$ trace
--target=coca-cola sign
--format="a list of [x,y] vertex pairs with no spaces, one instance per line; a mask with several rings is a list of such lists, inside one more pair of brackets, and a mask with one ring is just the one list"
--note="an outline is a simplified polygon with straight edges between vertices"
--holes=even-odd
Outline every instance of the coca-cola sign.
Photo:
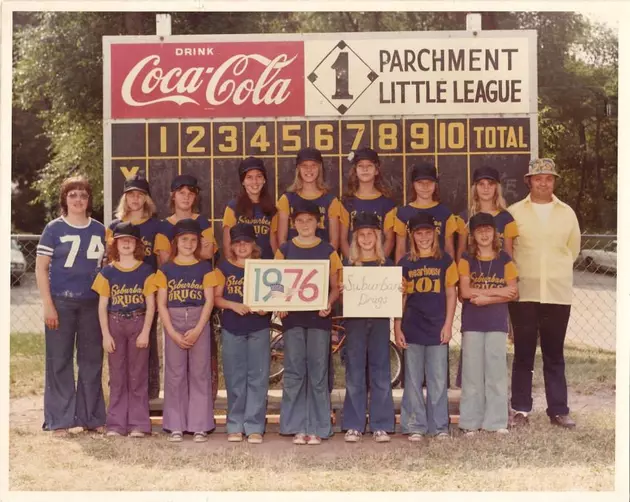
[[235,117],[302,116],[305,112],[304,69],[304,42],[213,42],[207,43],[111,44],[111,119],[136,118]]

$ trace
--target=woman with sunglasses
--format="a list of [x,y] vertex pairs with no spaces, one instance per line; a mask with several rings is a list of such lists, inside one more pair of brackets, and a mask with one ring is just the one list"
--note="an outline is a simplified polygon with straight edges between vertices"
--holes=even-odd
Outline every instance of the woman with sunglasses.
[[[98,294],[90,288],[101,267],[105,246],[105,228],[102,223],[92,219],[92,189],[87,179],[81,176],[67,178],[61,185],[60,198],[61,216],[46,224],[37,248],[36,269],[36,280],[44,308],[46,362],[44,396],[44,430],[53,431],[54,437],[65,437],[70,428],[78,427],[104,433],[106,414],[102,385],[103,345],[98,313]],[[78,369],[78,385],[74,377],[74,347]]]

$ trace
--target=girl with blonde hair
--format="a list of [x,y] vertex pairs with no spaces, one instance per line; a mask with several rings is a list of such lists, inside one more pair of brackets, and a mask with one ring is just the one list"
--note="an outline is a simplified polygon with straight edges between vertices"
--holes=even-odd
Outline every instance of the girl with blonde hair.
[[298,152],[296,160],[296,168],[294,181],[292,185],[288,187],[286,192],[277,202],[278,215],[277,230],[278,246],[289,241],[298,235],[292,217],[295,207],[304,201],[310,201],[318,206],[320,214],[317,224],[316,236],[332,245],[336,251],[339,246],[339,231],[340,201],[330,191],[324,180],[324,173],[323,158],[320,151],[314,148],[304,148]]

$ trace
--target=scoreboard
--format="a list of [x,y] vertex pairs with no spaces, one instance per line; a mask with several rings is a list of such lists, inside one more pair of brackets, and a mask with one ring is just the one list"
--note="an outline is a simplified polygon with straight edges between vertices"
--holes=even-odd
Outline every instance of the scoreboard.
[[[178,173],[194,174],[201,184],[201,213],[213,221],[216,238],[220,238],[224,206],[239,193],[238,163],[250,154],[264,159],[271,193],[278,199],[294,179],[297,150],[309,146],[317,148],[323,153],[325,180],[337,196],[343,196],[351,164],[347,159],[349,152],[365,145],[375,149],[381,158],[381,169],[399,205],[411,201],[409,173],[413,165],[424,160],[435,164],[439,173],[441,198],[456,214],[466,208],[472,172],[481,164],[490,164],[499,170],[505,197],[510,204],[527,194],[523,179],[529,160],[537,150],[535,71],[531,75],[531,60],[535,55],[535,32],[494,32],[486,39],[469,40],[473,35],[467,32],[414,33],[297,35],[262,35],[257,43],[229,36],[104,37],[105,116],[104,120],[106,221],[120,196],[125,178],[138,173],[147,177],[160,217],[168,216],[169,183]],[[437,72],[423,71],[420,76],[409,73],[434,66]]]

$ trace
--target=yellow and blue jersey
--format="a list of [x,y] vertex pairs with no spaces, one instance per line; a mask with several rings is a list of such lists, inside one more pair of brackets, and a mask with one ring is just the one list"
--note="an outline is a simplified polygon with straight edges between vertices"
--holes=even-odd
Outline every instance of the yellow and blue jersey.
[[210,262],[206,260],[196,261],[189,263],[181,263],[176,257],[174,260],[167,262],[160,267],[155,276],[154,282],[157,289],[166,289],[168,294],[167,305],[170,308],[204,306],[206,299],[204,293],[204,289],[213,288],[217,285],[216,275]]
[[308,200],[314,203],[319,207],[320,213],[320,217],[317,228],[316,235],[326,242],[330,242],[330,220],[334,218],[339,219],[340,215],[340,202],[331,192],[325,193],[313,198],[308,198],[294,192],[286,192],[278,201],[277,205],[278,211],[289,216],[289,224],[287,240],[290,240],[298,235],[291,217],[295,207],[302,200]]
[[[171,242],[174,237],[174,227],[176,223],[173,215],[168,218],[161,220],[158,229],[155,239],[154,249],[156,254],[160,251],[164,251],[171,252]],[[215,254],[218,250],[218,247],[210,221],[207,219],[202,217],[198,214],[194,214],[192,218],[198,221],[201,231],[201,236],[207,240],[213,243]]]
[[155,292],[154,277],[154,272],[151,266],[144,262],[140,262],[131,269],[124,269],[117,261],[104,267],[96,277],[92,286],[93,290],[101,296],[109,297],[108,312],[127,313],[146,309],[146,298]]
[[237,214],[236,203],[236,199],[229,201],[225,209],[223,221],[223,226],[229,228],[233,227],[238,223],[248,224],[253,226],[256,237],[256,244],[261,248],[261,259],[272,259],[274,255],[271,247],[270,238],[270,234],[272,230],[272,223],[273,217],[268,215],[263,212],[259,203],[253,203],[253,217],[248,217],[241,214]]
[[373,197],[365,198],[356,195],[352,197],[345,197],[342,199],[340,215],[340,222],[348,228],[348,243],[352,243],[352,236],[354,231],[353,224],[353,220],[356,214],[360,212],[376,213],[379,218],[383,231],[387,231],[394,228],[396,213],[396,205],[393,200],[381,194]]
[[453,259],[446,253],[437,259],[432,256],[422,257],[411,259],[409,252],[397,264],[402,267],[407,296],[401,326],[407,342],[422,345],[439,345],[441,331],[446,320],[446,288],[454,286],[458,283],[458,274],[457,267]]
[[412,217],[420,212],[428,212],[433,216],[438,234],[440,249],[444,252],[446,238],[452,236],[457,230],[457,220],[448,207],[441,203],[435,202],[427,206],[420,206],[413,202],[397,209],[394,230],[398,236],[409,238],[408,224]]
[[[497,257],[491,259],[479,258],[472,258],[468,253],[464,252],[458,264],[459,275],[469,277],[471,288],[487,289],[507,287],[508,281],[518,278],[518,274],[515,264],[505,251],[501,251]],[[508,332],[508,302],[480,306],[472,304],[467,298],[462,304],[462,332],[468,331],[489,332],[493,331]]]
[[75,226],[67,222],[62,216],[47,224],[42,233],[37,249],[37,256],[48,256],[51,260],[49,270],[50,291],[52,296],[81,300],[97,298],[97,294],[92,289],[92,283],[100,270],[105,247],[105,228],[103,224],[90,218],[85,226]]
[[[227,300],[243,304],[243,298],[244,268],[226,260],[221,260],[215,270],[216,278],[218,286],[223,286],[223,297]],[[221,315],[221,326],[234,335],[246,335],[269,327],[270,323],[271,314],[265,315],[260,315],[256,313],[252,313],[241,316],[230,309],[224,309]]]

